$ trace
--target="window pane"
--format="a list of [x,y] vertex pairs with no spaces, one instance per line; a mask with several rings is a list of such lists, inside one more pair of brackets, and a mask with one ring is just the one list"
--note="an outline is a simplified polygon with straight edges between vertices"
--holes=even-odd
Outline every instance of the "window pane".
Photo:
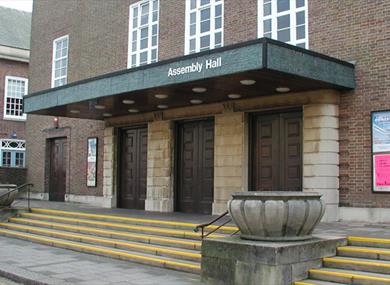
[[195,35],[196,31],[196,25],[194,24],[190,26],[190,36],[191,36]]
[[157,36],[153,36],[152,39],[152,46],[157,46]]
[[198,0],[191,0],[190,8],[191,10],[196,8],[196,5]]
[[196,12],[194,12],[190,14],[190,24],[192,24],[196,23]]
[[271,15],[271,10],[272,12],[271,7],[271,3],[266,3],[268,4],[264,4],[263,9],[264,10],[263,13],[264,16],[268,16]]
[[304,4],[305,0],[296,0],[296,7],[299,8],[304,6],[305,4],[305,2]]
[[133,66],[136,65],[136,54],[133,54],[131,59],[131,63]]
[[200,32],[202,33],[210,31],[210,20],[205,21],[201,22],[201,27]]
[[148,37],[148,28],[146,27],[147,28],[142,28],[141,31],[141,39]]
[[272,20],[270,19],[263,21],[263,27],[264,33],[266,33],[271,32],[272,26]]
[[141,26],[144,25],[146,25],[148,22],[148,14],[141,16]]
[[138,7],[134,7],[133,10],[133,17],[138,17]]
[[277,19],[277,27],[278,29],[282,29],[290,27],[290,15],[287,15],[279,17]]
[[190,50],[195,50],[196,46],[195,45],[196,42],[195,39],[191,39],[190,42]]
[[159,10],[158,9],[158,2],[159,1],[155,0],[153,2],[152,8],[153,6],[153,11]]
[[289,42],[290,40],[290,29],[285,29],[287,30],[278,31],[277,35],[277,39],[280,41],[285,42]]
[[132,50],[134,53],[137,49],[137,43],[138,42],[134,41],[132,43]]
[[217,5],[215,8],[215,17],[221,16],[222,14],[222,5]]
[[146,39],[142,39],[140,45],[140,49],[146,49],[148,45],[148,38],[144,38]]
[[306,38],[305,37],[305,26],[299,26],[301,27],[297,27],[296,34],[296,38],[297,40],[302,39]]
[[222,43],[222,34],[223,33],[219,32],[215,34],[215,45],[221,45]]
[[206,5],[210,3],[210,0],[201,0],[200,3],[201,6]]
[[296,45],[297,47],[306,48],[305,43],[301,43]]
[[305,12],[301,11],[303,12],[300,12],[296,13],[296,25],[301,25],[305,24]]
[[207,35],[200,38],[200,47],[201,49],[205,47],[209,47],[210,43],[210,37],[211,36]]
[[152,28],[152,35],[157,35],[157,25],[153,25]]
[[153,11],[152,21],[155,22],[158,20],[158,13],[156,10],[154,13]]
[[277,12],[281,12],[286,11],[290,9],[290,0],[277,0]]
[[220,29],[222,26],[222,19],[223,18],[219,17],[215,19],[215,29]]
[[153,61],[157,61],[157,49],[153,49],[151,53],[152,62]]
[[203,21],[209,19],[210,19],[210,10],[208,7],[207,9],[203,9],[200,13],[201,17],[201,21]]

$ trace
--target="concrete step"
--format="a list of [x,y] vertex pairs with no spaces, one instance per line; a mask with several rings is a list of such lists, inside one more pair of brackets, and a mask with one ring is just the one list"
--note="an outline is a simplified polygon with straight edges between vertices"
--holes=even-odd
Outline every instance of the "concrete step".
[[337,250],[337,255],[339,256],[350,257],[363,258],[368,259],[385,260],[390,261],[390,249],[379,248],[369,247],[346,246],[345,246],[343,247],[338,247]]
[[[162,236],[175,237],[187,239],[201,239],[201,234],[192,231],[178,230],[174,229],[164,228],[153,226],[144,226],[125,224],[84,219],[62,217],[58,216],[38,214],[34,213],[20,213],[20,217],[25,218],[34,219],[42,221],[58,222],[63,223],[76,225],[96,227],[96,228],[111,229],[136,233],[143,233],[151,235],[157,235]],[[220,234],[211,234],[208,238],[221,238],[227,236]],[[15,218],[9,219],[14,221]]]
[[294,282],[294,285],[348,285],[347,283],[343,283],[333,282],[325,281],[310,279],[304,279],[306,280],[298,281]]
[[390,261],[375,260],[369,259],[358,258],[346,257],[341,257],[335,256],[337,257],[325,258],[323,260],[324,267],[333,268],[362,271],[363,272],[369,272],[386,274],[390,274]]
[[359,285],[383,285],[390,284],[390,274],[382,274],[366,272],[351,270],[340,269],[330,268],[324,267],[326,268],[314,269],[309,269],[309,275],[310,279],[320,280],[325,281]]
[[95,236],[75,233],[42,228],[21,225],[10,223],[1,223],[0,227],[15,231],[50,237],[59,238],[65,240],[80,242],[88,244],[101,245],[107,247],[129,250],[159,256],[171,257],[182,260],[188,260],[198,262],[200,262],[201,256],[200,251],[181,249],[175,249],[167,247],[150,245],[135,242],[131,242],[118,239],[97,237]]
[[366,247],[385,248],[390,249],[390,239],[375,238],[363,237],[353,236],[349,236],[347,239],[349,245],[354,246]]
[[[65,217],[78,218],[101,221],[110,222],[116,222],[135,225],[155,226],[174,229],[179,229],[183,230],[192,231],[199,224],[186,222],[176,221],[171,221],[156,219],[138,218],[134,217],[120,216],[101,214],[98,214],[79,212],[56,210],[39,208],[32,208],[32,213]],[[235,232],[239,229],[234,226],[224,226],[218,229],[218,233],[225,233],[230,234]],[[216,225],[212,225],[208,227],[207,226],[206,231],[210,231],[216,229],[217,227]]]
[[121,231],[108,230],[104,229],[89,227],[75,225],[50,222],[31,219],[17,218],[12,218],[9,224],[25,225],[64,231],[83,234],[92,235],[99,237],[106,237],[149,244],[166,246],[185,249],[190,249],[201,250],[201,241],[192,240],[188,239],[183,239],[171,237],[161,237],[153,235],[140,234]]
[[178,261],[175,259],[167,257],[157,257],[153,255],[142,253],[126,250],[116,249],[95,245],[88,245],[78,242],[70,241],[57,238],[42,236],[34,234],[21,232],[0,228],[0,234],[9,237],[22,239],[57,247],[99,255],[141,263],[155,266],[195,273],[200,273],[200,263],[188,261]]

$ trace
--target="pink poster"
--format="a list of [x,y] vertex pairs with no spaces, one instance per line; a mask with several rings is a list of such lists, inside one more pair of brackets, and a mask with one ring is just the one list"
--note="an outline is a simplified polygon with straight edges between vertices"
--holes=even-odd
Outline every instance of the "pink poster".
[[375,177],[374,178],[374,182],[375,190],[384,191],[390,191],[390,154],[383,154],[381,155],[375,155],[374,158],[374,173]]

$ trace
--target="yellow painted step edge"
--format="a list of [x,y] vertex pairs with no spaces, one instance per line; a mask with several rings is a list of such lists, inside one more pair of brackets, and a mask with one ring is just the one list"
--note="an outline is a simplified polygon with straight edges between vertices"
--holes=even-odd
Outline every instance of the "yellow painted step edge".
[[[163,220],[145,219],[141,218],[123,217],[111,215],[106,215],[86,213],[81,212],[65,211],[48,209],[38,208],[32,208],[32,212],[34,212],[60,214],[71,216],[75,216],[101,218],[117,220],[125,221],[138,222],[144,222],[154,224],[159,224],[177,226],[181,226],[186,227],[195,228],[198,224],[183,222],[169,221]],[[219,229],[231,231],[236,231],[239,229],[236,227],[228,226],[224,226]],[[214,229],[219,226],[212,225],[206,228],[209,229]]]
[[113,241],[102,238],[89,237],[81,235],[70,233],[62,233],[44,229],[34,229],[30,227],[26,227],[18,225],[12,224],[6,224],[0,223],[0,226],[2,226],[13,229],[27,229],[30,233],[35,233],[54,234],[59,237],[67,237],[74,238],[82,240],[86,240],[94,242],[98,242],[108,244],[115,247],[118,245],[124,246],[131,249],[131,248],[144,249],[152,251],[169,253],[174,254],[180,256],[184,256],[191,257],[199,259],[201,258],[201,254],[168,249],[152,246],[133,244],[127,242],[117,241]]
[[316,284],[310,283],[309,283],[301,281],[298,281],[294,282],[294,285],[314,285]]
[[329,271],[321,269],[311,269],[310,268],[309,273],[316,273],[334,276],[343,277],[351,279],[352,278],[356,279],[360,279],[376,281],[380,281],[388,283],[390,283],[390,278],[385,278],[370,276],[363,275],[357,274],[345,273],[341,272]]
[[390,239],[375,238],[365,237],[364,237],[351,236],[347,237],[348,241],[357,241],[362,242],[379,243],[390,244]]
[[354,248],[346,246],[347,247],[338,247],[337,250],[340,251],[360,252],[364,253],[368,253],[383,254],[388,255],[390,254],[390,250],[382,250],[378,249],[360,248]]
[[147,238],[151,241],[161,241],[171,243],[190,245],[195,248],[201,246],[201,242],[191,241],[179,241],[166,238],[157,237],[141,235],[123,232],[116,232],[102,229],[98,229],[86,227],[69,225],[65,224],[52,223],[43,221],[23,219],[21,218],[10,218],[10,222],[15,222],[19,221],[26,222],[36,225],[41,225],[60,228],[62,229],[81,230],[92,233],[99,233],[112,235],[125,237],[142,238]]
[[[89,220],[70,218],[54,216],[29,213],[20,213],[20,217],[29,217],[46,218],[52,220],[73,222],[92,225],[98,225],[107,226],[115,228],[129,229],[138,230],[146,230],[151,232],[160,233],[179,235],[186,237],[200,237],[200,233],[191,232],[187,231],[175,230],[159,228],[132,225],[124,224],[120,224],[105,222]],[[208,237],[215,238],[220,238],[225,236],[216,234],[212,234]]]
[[85,249],[97,252],[104,253],[126,257],[141,260],[154,262],[159,263],[163,265],[167,264],[176,266],[183,267],[200,270],[200,265],[195,265],[178,262],[143,256],[127,253],[115,251],[116,250],[105,249],[87,245],[81,245],[66,241],[60,241],[48,238],[36,237],[29,235],[21,233],[10,233],[1,229],[0,228],[0,233],[2,233],[13,236],[26,238],[31,240],[40,241],[53,244],[54,245],[64,245],[80,249]]
[[390,268],[390,264],[386,264],[377,262],[361,261],[348,259],[347,258],[343,259],[333,258],[323,258],[323,261],[326,262],[345,263],[349,264],[362,265],[373,266],[386,268]]

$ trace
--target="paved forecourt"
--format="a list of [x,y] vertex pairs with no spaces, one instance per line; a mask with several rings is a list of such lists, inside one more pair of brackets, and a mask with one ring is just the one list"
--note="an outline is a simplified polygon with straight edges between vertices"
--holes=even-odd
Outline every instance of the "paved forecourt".
[[196,285],[201,284],[199,275],[181,272],[112,259],[47,246],[5,237],[0,237],[0,276],[25,284],[48,284],[59,285],[64,284],[87,285],[104,285],[108,284],[127,285],[134,285],[138,284],[147,285]]

